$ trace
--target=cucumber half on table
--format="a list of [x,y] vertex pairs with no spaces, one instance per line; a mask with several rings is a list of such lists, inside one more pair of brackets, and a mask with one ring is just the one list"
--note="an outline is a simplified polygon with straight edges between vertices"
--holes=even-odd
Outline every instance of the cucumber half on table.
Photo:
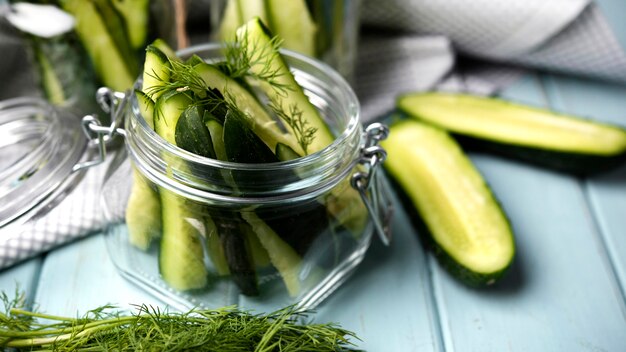
[[511,264],[515,253],[514,239],[508,220],[486,183],[456,142],[443,130],[418,122],[407,120],[393,124],[390,128],[390,135],[382,144],[388,153],[388,157],[384,164],[385,168],[402,190],[403,195],[410,200],[409,209],[416,209],[415,217],[423,232],[423,238],[433,245],[436,255],[442,264],[454,275],[470,285],[491,284],[500,278]]
[[626,159],[626,130],[620,127],[553,112],[548,110],[517,104],[494,98],[488,98],[462,94],[432,93],[407,94],[399,97],[397,104],[399,109],[412,118],[437,126],[450,132],[465,146],[481,149],[562,171],[582,175],[591,174],[611,169],[623,163]]

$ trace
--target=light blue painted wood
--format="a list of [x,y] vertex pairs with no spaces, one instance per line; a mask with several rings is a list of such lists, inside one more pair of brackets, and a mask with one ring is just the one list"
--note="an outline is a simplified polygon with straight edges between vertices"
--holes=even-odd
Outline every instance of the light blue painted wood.
[[431,292],[428,269],[425,255],[405,212],[398,205],[392,226],[394,239],[390,247],[383,246],[377,238],[373,238],[373,243],[364,261],[353,276],[318,309],[317,322],[334,321],[340,323],[344,328],[354,331],[363,340],[357,346],[369,351],[441,351],[442,347],[438,325],[438,319]]
[[624,21],[624,15],[626,12],[626,2],[622,0],[594,0],[607,20],[614,34],[624,50],[626,50],[626,21]]
[[[592,207],[593,214],[603,235],[606,249],[616,274],[620,280],[622,292],[626,292],[626,215],[626,166],[610,173],[594,176],[587,179],[585,183],[585,188]],[[626,127],[626,85],[584,80],[556,75],[547,81],[548,93],[555,104],[555,108],[586,116],[593,119],[622,125]]]
[[15,265],[0,271],[0,291],[5,292],[10,299],[17,293],[23,293],[27,300],[27,305],[30,305],[35,295],[39,278],[39,274],[42,263],[42,257],[37,257]]
[[[589,209],[581,183],[575,178],[520,163],[472,153],[472,159],[488,181],[508,214],[515,232],[518,251],[512,270],[503,282],[493,287],[482,289],[471,289],[454,280],[431,259],[434,291],[440,315],[446,350],[453,351],[621,351],[626,345],[626,321],[624,313],[624,303],[605,255],[602,242]],[[541,89],[533,78],[526,78],[506,92],[505,97],[537,104],[545,103]]]
[[110,259],[105,245],[104,236],[98,234],[60,248],[50,253],[43,264],[36,296],[35,298],[41,310],[51,314],[75,316],[105,304],[113,304],[123,309],[133,309],[131,304],[163,305],[160,301],[146,293],[120,276]]

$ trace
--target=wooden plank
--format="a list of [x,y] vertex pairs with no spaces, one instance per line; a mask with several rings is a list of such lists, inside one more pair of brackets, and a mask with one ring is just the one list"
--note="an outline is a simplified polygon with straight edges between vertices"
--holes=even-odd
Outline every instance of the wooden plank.
[[[626,320],[624,314],[624,303],[604,254],[594,221],[589,212],[583,188],[577,179],[550,171],[486,155],[472,154],[472,159],[488,181],[508,214],[515,232],[518,251],[512,270],[504,281],[495,286],[484,289],[471,289],[454,280],[431,259],[434,291],[442,323],[442,330],[446,351],[565,351],[596,350],[617,351],[626,346]],[[505,97],[540,105],[544,103],[542,91],[535,78],[528,77],[506,91]]]
[[40,310],[51,314],[75,316],[105,304],[113,304],[123,309],[133,309],[131,304],[139,304],[162,305],[162,302],[146,293],[120,276],[109,257],[103,235],[99,234],[91,236],[79,241],[57,249],[47,256],[42,268],[36,298],[36,302],[40,305]]
[[17,264],[5,269],[0,272],[0,290],[5,293],[6,293],[9,298],[13,298],[17,292],[24,293],[27,300],[27,306],[30,306],[37,290],[37,285],[42,262],[41,256]]
[[441,351],[443,347],[438,326],[438,319],[431,291],[426,257],[407,215],[399,206],[396,200],[397,207],[392,225],[393,233],[393,241],[390,247],[384,247],[376,236],[372,240],[372,244],[363,262],[351,278],[322,304],[315,321],[324,322],[333,321],[341,324],[344,328],[354,331],[361,339],[357,347],[370,351]]
[[[613,267],[621,285],[622,293],[626,292],[626,218],[623,214],[626,210],[626,165],[618,170],[588,178],[585,183],[585,191],[592,207],[593,213],[603,236],[603,240]],[[567,111],[597,120],[626,126],[626,85],[595,81],[583,80],[575,78],[562,76],[555,76],[547,81],[547,92],[555,103],[555,108]]]

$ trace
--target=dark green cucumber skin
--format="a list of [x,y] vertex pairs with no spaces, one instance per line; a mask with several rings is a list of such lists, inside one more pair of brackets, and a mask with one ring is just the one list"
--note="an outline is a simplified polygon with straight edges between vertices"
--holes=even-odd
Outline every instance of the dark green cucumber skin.
[[203,111],[201,112],[199,107],[192,105],[183,112],[177,123],[176,127],[175,138],[177,146],[188,151],[201,156],[216,159],[216,157],[211,138],[208,130],[203,121]]
[[[260,219],[264,221],[287,243],[300,255],[304,255],[315,239],[329,227],[329,217],[325,206],[317,202],[311,202],[310,204],[294,206],[291,210],[285,208],[264,210],[261,206],[256,212]],[[241,163],[270,163],[279,161],[278,157],[263,143],[246,124],[245,118],[229,112],[224,123],[224,142],[229,161]],[[234,173],[235,182],[250,184],[247,175],[240,173]],[[259,181],[263,183],[277,181],[271,178]],[[296,175],[286,176],[293,179]]]
[[613,156],[605,156],[577,153],[561,152],[537,148],[528,147],[490,141],[459,134],[450,133],[466,150],[480,151],[504,157],[516,159],[530,164],[550,169],[555,171],[578,176],[591,176],[616,169],[626,162],[626,153],[620,154]]
[[[626,152],[620,154],[608,156],[593,154],[559,151],[536,147],[517,145],[498,141],[490,140],[458,133],[451,131],[447,132],[461,144],[463,149],[484,152],[504,157],[511,158],[534,165],[550,169],[555,171],[578,176],[591,176],[618,168],[626,162]],[[432,122],[422,120],[419,115],[414,115],[406,111],[399,107],[399,114],[393,117],[396,119],[415,119],[431,125]],[[446,128],[442,126],[437,126],[445,130]],[[491,98],[495,100],[498,98]]]
[[232,279],[243,294],[249,296],[259,296],[259,291],[256,273],[251,260],[251,256],[246,245],[246,240],[239,226],[243,221],[238,214],[226,214],[218,212],[214,212],[212,217],[217,227],[217,231],[222,245]]
[[[461,282],[471,287],[482,287],[494,284],[503,278],[509,271],[515,259],[515,255],[511,260],[508,265],[498,271],[486,274],[474,272],[466,267],[461,265],[450,256],[435,240],[424,220],[408,195],[394,177],[392,173],[387,171],[386,173],[393,189],[398,191],[394,192],[405,210],[418,234],[420,241],[425,248],[431,251],[436,258],[438,262],[444,269]],[[511,227],[510,220],[503,211],[509,227]],[[494,199],[500,208],[503,208],[498,200],[494,195]]]
[[[232,279],[243,294],[249,296],[257,296],[259,292],[257,279],[250,255],[246,247],[246,240],[239,228],[239,224],[243,222],[238,213],[231,213],[206,207],[202,210],[209,215],[216,225],[218,234],[227,262]],[[206,157],[216,158],[212,140],[209,132],[201,117],[205,115],[203,110],[199,107],[192,105],[183,112],[177,123],[175,138],[178,146],[190,152]]]

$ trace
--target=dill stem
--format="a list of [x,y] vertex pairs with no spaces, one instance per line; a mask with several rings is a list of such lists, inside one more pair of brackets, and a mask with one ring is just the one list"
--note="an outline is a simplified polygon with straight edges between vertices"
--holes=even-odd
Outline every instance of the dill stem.
[[23,338],[9,341],[6,345],[6,347],[13,347],[17,348],[22,347],[40,346],[47,345],[71,339],[75,339],[89,336],[100,331],[124,325],[136,319],[136,317],[132,316],[130,317],[116,318],[95,322],[89,327],[87,327],[80,325],[69,328],[69,331],[60,335],[50,336],[51,332],[43,330],[39,331],[40,335],[44,335],[47,337],[31,338]]
[[133,321],[138,317],[132,316],[122,317],[108,319],[106,320],[94,321],[87,323],[56,329],[46,329],[26,331],[9,331],[0,329],[0,337],[14,337],[21,338],[35,336],[43,336],[68,333],[81,329],[87,329],[102,325],[122,325]]
[[9,311],[11,315],[18,315],[27,316],[45,319],[51,320],[62,321],[76,321],[79,319],[58,316],[41,313],[33,312],[26,310],[18,308],[11,308],[10,311]]

